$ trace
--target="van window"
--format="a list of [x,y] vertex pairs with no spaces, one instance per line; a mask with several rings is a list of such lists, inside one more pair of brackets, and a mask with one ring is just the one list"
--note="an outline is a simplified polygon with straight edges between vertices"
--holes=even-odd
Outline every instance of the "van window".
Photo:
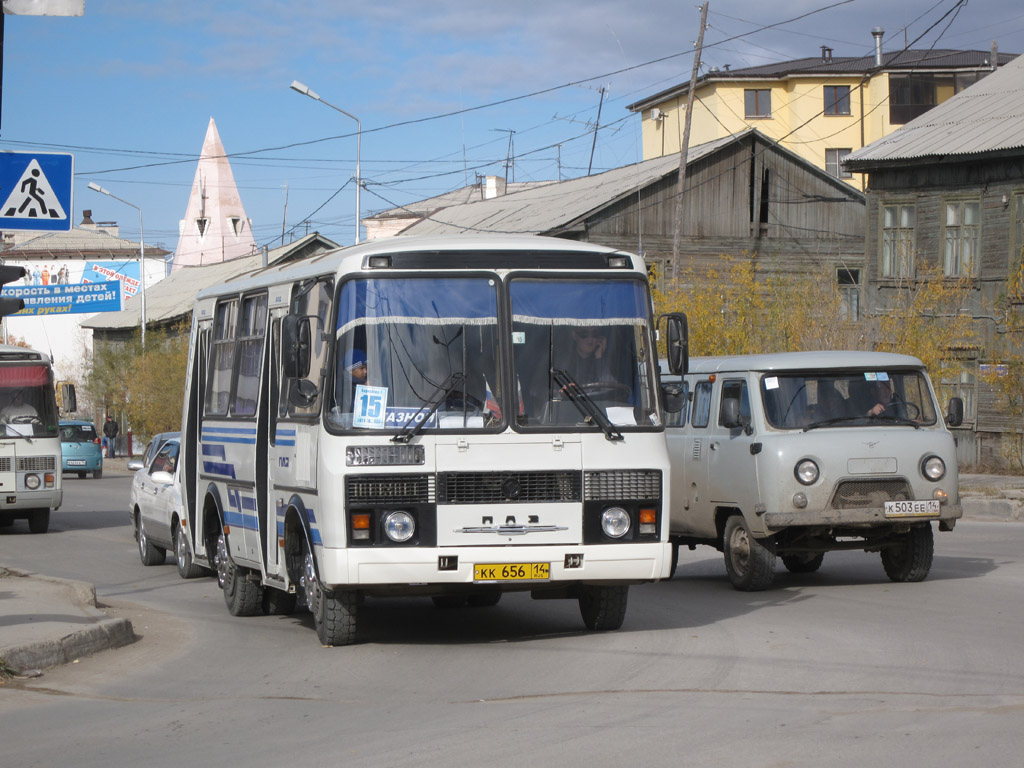
[[[734,399],[739,401],[739,417],[749,423],[751,416],[749,397],[746,381],[742,380],[731,380],[723,382],[722,390],[722,405],[723,407],[727,400]],[[720,407],[718,425],[724,427],[724,408]]]
[[694,428],[703,428],[708,426],[710,418],[711,407],[712,385],[711,381],[701,381],[696,383],[694,393],[692,424]]

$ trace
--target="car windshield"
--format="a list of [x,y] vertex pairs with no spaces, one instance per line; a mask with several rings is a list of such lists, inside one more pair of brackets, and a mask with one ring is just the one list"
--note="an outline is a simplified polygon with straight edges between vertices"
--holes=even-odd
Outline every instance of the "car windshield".
[[326,424],[341,429],[399,429],[421,423],[424,429],[481,429],[500,424],[502,395],[499,365],[497,278],[482,277],[449,277],[356,279],[341,284],[339,293],[334,380]]
[[60,433],[62,442],[70,443],[85,442],[93,442],[97,437],[97,433],[95,427],[90,424],[62,424],[60,427]]
[[512,346],[516,392],[516,423],[522,427],[597,427],[592,416],[571,393],[582,391],[607,421],[619,426],[658,425],[657,400],[653,390],[652,359],[649,326],[649,300],[646,284],[637,279],[516,278],[509,285],[512,320]]
[[772,426],[782,429],[811,429],[828,426],[882,426],[894,424],[924,426],[936,424],[936,411],[925,375],[920,371],[873,369],[869,370],[846,371],[766,373],[761,379],[761,390],[766,418]]

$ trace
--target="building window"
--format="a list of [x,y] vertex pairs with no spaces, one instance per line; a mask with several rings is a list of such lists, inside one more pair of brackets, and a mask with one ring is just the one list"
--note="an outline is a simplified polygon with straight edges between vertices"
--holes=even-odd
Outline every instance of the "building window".
[[859,322],[859,269],[838,268],[837,273],[837,284],[841,300],[840,310],[841,318],[847,322]]
[[944,273],[948,277],[957,277],[976,276],[978,272],[980,237],[980,202],[955,201],[946,203],[945,231]]
[[196,226],[199,237],[201,239],[204,237],[208,227],[209,219],[204,217],[200,217],[195,219]]
[[824,86],[824,115],[851,115],[850,102],[850,86],[842,85],[844,86]]
[[910,204],[883,205],[881,277],[912,277],[915,221],[915,206]]
[[853,151],[847,147],[842,149],[826,149],[825,154],[825,166],[826,172],[835,177],[845,179],[852,178],[852,173],[844,168],[842,161]]
[[[964,421],[974,421],[976,417],[976,392],[977,388],[976,377],[972,370],[961,370],[959,374],[955,374],[941,379],[939,389],[940,406],[946,408],[951,397],[960,397],[964,404]],[[987,375],[989,366],[981,364],[982,373]],[[965,361],[965,365],[973,367],[974,363]]]
[[889,75],[889,84],[890,123],[894,125],[904,124],[925,113],[938,103],[938,93],[940,87],[952,93],[954,85],[953,77],[947,76],[943,77],[927,74],[916,74],[912,75]]
[[767,118],[771,117],[771,89],[745,89],[744,93],[745,101],[745,117],[750,118]]

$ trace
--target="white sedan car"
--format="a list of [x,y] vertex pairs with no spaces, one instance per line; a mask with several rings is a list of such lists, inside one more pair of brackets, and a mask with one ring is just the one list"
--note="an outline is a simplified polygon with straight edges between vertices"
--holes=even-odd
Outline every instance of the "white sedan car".
[[188,537],[184,535],[178,462],[181,439],[175,437],[165,440],[150,458],[148,464],[136,460],[129,462],[128,468],[135,472],[130,494],[129,512],[142,563],[147,566],[163,564],[168,548],[174,551],[179,573],[182,578],[193,578],[206,574],[206,569],[194,564]]

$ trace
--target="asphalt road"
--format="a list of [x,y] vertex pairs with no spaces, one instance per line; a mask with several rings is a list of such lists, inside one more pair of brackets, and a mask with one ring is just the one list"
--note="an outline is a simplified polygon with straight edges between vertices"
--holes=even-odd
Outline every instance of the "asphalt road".
[[576,603],[507,595],[497,607],[440,611],[427,599],[367,600],[361,616],[361,643],[347,648],[320,648],[308,616],[232,618],[213,579],[180,580],[172,563],[146,569],[139,561],[125,511],[128,477],[68,481],[65,508],[52,517],[50,534],[33,537],[22,523],[0,531],[0,561],[15,567],[93,582],[110,613],[131,618],[140,642],[49,671],[40,679],[0,686],[0,764],[6,767],[63,765],[316,764],[374,766],[676,765],[773,766],[1021,766],[1024,745],[1024,524],[965,521],[953,533],[936,533],[936,558],[927,582],[895,585],[886,578],[877,554],[831,553],[819,573],[795,577],[781,569],[772,591],[737,593],[728,585],[720,555],[709,549],[685,552],[671,582],[632,588],[624,629],[603,635],[584,632]]

